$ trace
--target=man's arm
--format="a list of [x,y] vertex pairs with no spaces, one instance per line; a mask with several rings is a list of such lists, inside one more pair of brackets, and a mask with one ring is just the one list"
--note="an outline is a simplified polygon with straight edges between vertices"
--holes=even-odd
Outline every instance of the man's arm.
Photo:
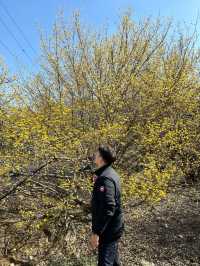
[[116,206],[115,197],[115,186],[113,181],[107,178],[102,178],[101,182],[99,184],[96,189],[95,193],[99,203],[96,212],[96,216],[92,224],[92,231],[94,234],[101,235],[104,231],[109,222],[113,215],[114,215]]

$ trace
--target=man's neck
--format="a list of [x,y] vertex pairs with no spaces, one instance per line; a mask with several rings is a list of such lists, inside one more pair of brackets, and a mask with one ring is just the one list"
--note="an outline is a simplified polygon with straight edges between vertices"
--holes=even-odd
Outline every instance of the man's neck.
[[103,167],[108,165],[106,163],[103,164],[98,166],[97,169],[103,168],[105,168]]

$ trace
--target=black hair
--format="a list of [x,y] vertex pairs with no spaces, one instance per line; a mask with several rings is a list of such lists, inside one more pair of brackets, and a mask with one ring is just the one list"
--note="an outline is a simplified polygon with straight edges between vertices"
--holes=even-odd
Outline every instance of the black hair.
[[114,150],[108,145],[100,145],[98,149],[99,152],[101,156],[107,165],[108,164],[112,164],[116,159],[116,154]]

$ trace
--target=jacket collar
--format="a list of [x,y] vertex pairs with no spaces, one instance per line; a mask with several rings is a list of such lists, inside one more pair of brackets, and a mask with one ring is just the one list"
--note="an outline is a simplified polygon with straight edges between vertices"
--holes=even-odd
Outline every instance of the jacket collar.
[[94,173],[96,176],[100,176],[104,171],[106,169],[111,165],[109,164],[107,164],[97,169]]

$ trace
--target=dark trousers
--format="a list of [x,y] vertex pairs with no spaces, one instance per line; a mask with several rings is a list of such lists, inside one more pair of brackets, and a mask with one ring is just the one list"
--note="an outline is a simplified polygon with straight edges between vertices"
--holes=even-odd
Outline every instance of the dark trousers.
[[98,266],[120,266],[119,258],[118,247],[118,241],[114,241],[109,243],[105,243],[100,241],[98,248]]

